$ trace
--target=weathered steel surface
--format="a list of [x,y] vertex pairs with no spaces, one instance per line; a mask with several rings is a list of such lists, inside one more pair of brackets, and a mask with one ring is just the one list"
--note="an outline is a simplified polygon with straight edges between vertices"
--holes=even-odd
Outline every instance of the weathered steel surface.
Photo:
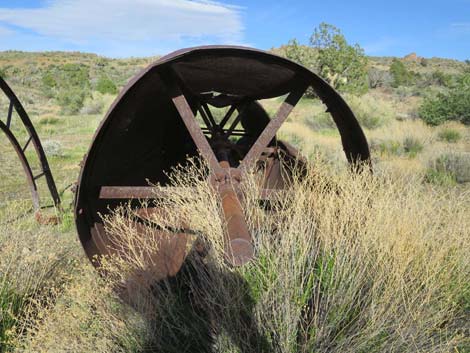
[[[212,46],[184,49],[163,57],[136,76],[120,93],[97,130],[81,171],[75,203],[76,224],[83,247],[90,258],[102,254],[107,235],[103,228],[101,238],[95,241],[97,225],[103,223],[99,214],[107,214],[122,201],[138,198],[168,197],[172,192],[167,173],[174,167],[186,164],[188,157],[202,156],[209,167],[209,181],[220,197],[226,223],[226,258],[234,265],[241,265],[255,256],[251,236],[243,215],[243,200],[239,199],[239,186],[246,170],[264,166],[265,183],[260,198],[274,199],[284,192],[289,183],[280,169],[281,160],[286,159],[296,167],[297,150],[276,139],[276,133],[307,89],[311,87],[327,107],[339,130],[346,158],[352,163],[369,160],[369,149],[364,134],[351,110],[335,90],[313,72],[293,62],[266,52],[242,47],[222,46]],[[270,118],[257,100],[284,96],[288,95],[274,117]],[[218,123],[211,109],[224,108],[228,110]],[[163,186],[156,189],[148,186],[148,180]],[[198,114],[204,126],[197,121]],[[180,260],[180,250],[175,256]],[[138,215],[146,212],[137,210]]]
[[[43,177],[46,179],[47,184],[53,203],[57,208],[60,204],[60,198],[44,151],[39,138],[30,119],[21,103],[13,91],[4,80],[0,76],[0,88],[7,97],[9,101],[8,111],[5,123],[0,120],[0,128],[6,135],[16,152],[25,173],[27,181],[31,191],[32,203],[38,220],[44,220],[39,213],[41,206],[37,187],[36,180]],[[11,124],[15,110],[26,130],[28,138],[22,147],[11,129]],[[31,146],[31,141],[39,161],[40,172],[36,175],[33,175],[31,166],[24,152]],[[50,220],[45,221],[50,223]]]

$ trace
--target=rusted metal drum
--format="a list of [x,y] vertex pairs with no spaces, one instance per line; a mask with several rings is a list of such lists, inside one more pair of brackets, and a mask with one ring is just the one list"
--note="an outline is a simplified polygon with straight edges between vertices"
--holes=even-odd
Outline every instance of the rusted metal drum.
[[[366,139],[353,113],[337,92],[313,72],[289,60],[263,51],[241,47],[225,46],[207,46],[180,50],[160,59],[132,79],[115,100],[96,132],[80,173],[75,203],[75,217],[80,240],[89,258],[108,253],[110,248],[100,215],[106,215],[119,205],[132,199],[156,197],[147,180],[164,186],[169,184],[167,172],[191,157],[199,155],[205,159],[212,175],[211,179],[222,198],[222,205],[227,224],[227,260],[236,266],[245,263],[254,256],[249,232],[243,219],[243,206],[237,196],[237,183],[242,181],[244,172],[262,158],[269,160],[269,174],[265,182],[263,195],[285,187],[278,168],[280,151],[287,158],[298,158],[295,148],[275,138],[277,131],[306,90],[311,87],[327,107],[338,128],[346,157],[350,163],[369,160],[369,151]],[[184,262],[186,242],[184,234],[176,234],[173,238],[165,236],[160,252],[154,256],[161,259],[161,278],[175,274]],[[286,96],[276,115],[271,118],[257,101]],[[226,107],[226,115],[216,122],[211,110]],[[199,123],[196,116],[204,123]]]

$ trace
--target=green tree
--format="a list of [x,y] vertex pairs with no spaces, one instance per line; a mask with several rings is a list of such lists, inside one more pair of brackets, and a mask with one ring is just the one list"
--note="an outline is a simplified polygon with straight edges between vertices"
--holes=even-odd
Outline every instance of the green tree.
[[[317,63],[317,51],[313,48],[309,46],[304,45],[300,45],[296,39],[291,39],[285,47],[285,56],[289,59],[293,61],[298,63],[314,72],[318,72]],[[312,88],[308,88],[305,94],[308,97],[315,97],[316,95]]]
[[393,79],[392,83],[392,87],[407,86],[414,84],[414,74],[406,68],[406,66],[400,60],[394,59],[393,60],[389,70],[391,75]]
[[96,86],[96,90],[101,93],[104,94],[116,94],[118,91],[116,86],[112,80],[105,76],[102,76],[98,81]]
[[318,57],[317,61],[320,74],[335,88],[339,90],[354,93],[363,93],[368,90],[367,67],[368,61],[363,50],[358,44],[352,45],[348,44],[344,36],[339,29],[332,25],[326,23],[322,23],[314,31],[310,39],[310,44],[318,50]]
[[285,47],[285,56],[289,59],[298,63],[304,66],[313,71],[317,71],[317,51],[313,48],[309,46],[299,44],[296,39],[291,39]]

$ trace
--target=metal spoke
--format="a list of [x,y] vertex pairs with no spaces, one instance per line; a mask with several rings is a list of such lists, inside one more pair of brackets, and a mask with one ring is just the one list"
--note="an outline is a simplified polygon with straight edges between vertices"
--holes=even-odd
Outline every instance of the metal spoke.
[[211,111],[206,103],[202,104],[202,107],[206,114],[207,114],[207,118],[208,118],[212,125],[212,126],[216,127],[217,126],[218,128],[218,124],[215,121]]
[[308,87],[306,84],[300,84],[297,88],[289,94],[278,110],[275,116],[270,121],[244,158],[240,165],[241,169],[248,169],[261,155],[263,151],[274,137],[282,124],[286,119],[303,95]]
[[25,152],[25,151],[29,145],[32,140],[32,136],[31,135],[22,149],[23,152]]
[[6,125],[9,129],[10,128],[12,116],[13,110],[13,102],[11,99],[10,102],[8,112]]
[[225,125],[232,115],[235,110],[236,110],[237,106],[236,104],[233,104],[229,109],[222,120],[219,125],[220,128],[223,129]]
[[41,177],[45,175],[45,172],[41,172],[41,173],[35,176],[34,175],[34,180],[36,180]]
[[235,128],[239,123],[241,120],[243,114],[250,103],[245,101],[242,105],[241,109],[239,112],[239,113],[235,119],[232,123],[228,130],[225,132],[225,136],[227,137],[231,135]]
[[218,172],[221,168],[217,159],[206,137],[203,133],[201,128],[197,122],[190,106],[186,98],[178,84],[176,82],[177,77],[170,68],[162,78],[168,89],[171,98],[175,106],[199,151],[199,152],[208,163],[213,172]]
[[203,120],[206,125],[207,128],[212,131],[214,130],[214,125],[212,124],[211,123],[201,105],[198,109],[199,112]]

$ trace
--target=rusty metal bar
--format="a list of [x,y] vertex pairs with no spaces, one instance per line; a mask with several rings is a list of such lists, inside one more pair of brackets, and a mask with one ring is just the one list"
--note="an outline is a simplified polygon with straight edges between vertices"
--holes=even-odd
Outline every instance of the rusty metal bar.
[[14,101],[10,100],[8,111],[7,117],[7,121],[6,124],[7,128],[10,128],[12,116],[13,110],[13,102]]
[[203,109],[201,105],[198,110],[199,111],[202,118],[208,129],[212,132],[215,127],[211,123]]
[[[227,236],[225,242],[225,255],[227,260],[234,266],[241,266],[253,259],[254,255],[254,248],[252,242],[252,238],[246,222],[244,213],[231,179],[230,179],[218,185],[217,189],[220,195],[222,203],[222,207],[227,225]],[[230,164],[226,161],[222,161],[220,164],[222,168],[229,172],[230,169]]]
[[203,103],[202,106],[202,108],[205,112],[213,127],[218,127],[218,125],[215,120],[207,104],[208,103]]
[[263,151],[274,137],[281,126],[305,92],[308,87],[308,84],[302,84],[290,93],[280,107],[276,114],[263,131],[244,158],[240,164],[240,169],[249,169],[261,155]]
[[29,138],[22,149],[22,150],[24,153],[32,140],[32,136],[29,137]]
[[244,100],[241,104],[241,108],[239,111],[239,113],[235,119],[232,123],[230,127],[225,132],[225,136],[230,136],[232,132],[241,120],[242,116],[242,115],[248,106],[249,106],[250,102],[246,100]]
[[242,110],[237,116],[234,120],[229,128],[225,132],[225,136],[231,136],[236,126],[240,123],[242,116],[242,114],[246,107],[246,105],[245,105]]
[[[141,186],[102,186],[100,190],[99,197],[101,199],[146,199],[165,198],[170,197],[172,193],[185,191],[181,188],[177,187],[163,187]],[[260,191],[259,199],[264,200],[273,200],[281,197],[286,191],[273,189],[264,189]]]
[[30,190],[34,209],[38,210],[40,206],[39,201],[39,196],[36,183],[31,168],[27,159],[19,143],[11,131],[7,126],[7,125],[0,120],[0,128],[6,135],[13,147],[22,165],[24,171],[26,175],[26,177]]
[[225,125],[232,115],[235,110],[236,110],[237,106],[236,104],[233,104],[229,109],[227,113],[226,113],[224,117],[221,121],[219,125],[220,128],[223,129]]
[[36,180],[45,175],[45,172],[41,172],[41,173],[35,176],[34,177],[35,181]]
[[[163,75],[163,79],[168,89],[171,98],[175,106],[199,151],[199,152],[208,163],[213,172],[217,172],[221,169],[217,159],[213,151],[195,118],[191,108],[176,81],[176,77],[172,79],[166,75]],[[172,76],[176,76],[174,72]]]

